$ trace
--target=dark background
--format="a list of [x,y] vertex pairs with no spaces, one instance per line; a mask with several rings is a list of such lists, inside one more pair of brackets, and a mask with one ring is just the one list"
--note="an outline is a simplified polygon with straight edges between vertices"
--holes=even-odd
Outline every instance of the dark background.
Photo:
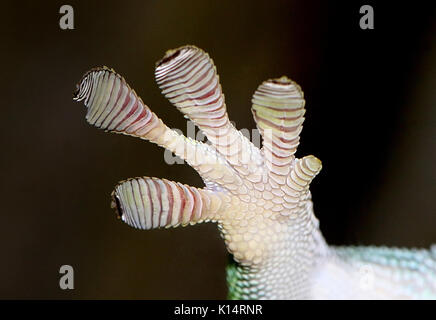
[[[137,231],[118,221],[109,206],[111,189],[121,179],[144,175],[170,179],[200,187],[203,183],[194,170],[185,165],[166,165],[163,158],[164,151],[155,145],[125,136],[105,133],[86,124],[84,105],[72,102],[72,92],[84,72],[95,66],[108,65],[122,74],[143,99],[169,126],[186,131],[186,120],[161,95],[154,81],[154,65],[168,49],[193,43],[209,53],[217,65],[230,116],[238,128],[255,128],[250,111],[252,93],[263,80],[285,74],[300,84],[305,92],[307,113],[298,155],[314,154],[323,161],[323,169],[312,186],[315,209],[328,243],[427,247],[436,242],[436,100],[435,96],[436,46],[435,40],[436,22],[434,8],[415,1],[403,5],[393,2],[342,1],[154,1],[4,1],[1,12],[2,110],[1,133],[1,190],[2,199],[0,285],[0,298],[92,298],[199,299],[222,298],[226,296],[225,272],[226,250],[214,224],[168,230]],[[75,290],[63,291],[58,286],[60,265],[71,264],[75,271]],[[75,30],[60,30],[59,25],[59,7],[69,3],[75,10]],[[371,3],[375,12],[375,30],[360,30],[359,7]]]

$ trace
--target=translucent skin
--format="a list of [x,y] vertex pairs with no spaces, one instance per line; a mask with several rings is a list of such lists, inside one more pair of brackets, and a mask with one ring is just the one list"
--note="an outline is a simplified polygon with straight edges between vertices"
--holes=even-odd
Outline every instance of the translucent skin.
[[294,155],[298,146],[305,110],[303,93],[298,85],[286,77],[264,81],[253,95],[252,113],[263,139],[263,149],[257,148],[230,123],[215,66],[207,54],[192,45],[168,51],[156,67],[156,80],[163,93],[184,115],[195,123],[207,137],[210,145],[187,138],[168,128],[142,101],[119,74],[106,67],[93,69],[84,75],[77,89],[74,100],[83,101],[87,109],[86,119],[91,124],[105,130],[134,136],[151,141],[175,153],[197,171],[204,180],[206,187],[201,189],[162,179],[139,177],[120,182],[112,194],[112,204],[123,221],[136,228],[145,229],[182,226],[209,221],[217,223],[233,262],[228,266],[229,298],[243,299],[428,298],[436,298],[436,251],[375,248],[330,248],[323,239],[313,209],[309,187],[312,180],[321,170],[321,162],[314,155],[298,159]]

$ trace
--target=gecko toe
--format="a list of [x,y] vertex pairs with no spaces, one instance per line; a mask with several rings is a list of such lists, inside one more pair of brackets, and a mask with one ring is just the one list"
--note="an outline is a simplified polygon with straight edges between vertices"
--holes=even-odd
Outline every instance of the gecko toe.
[[115,209],[116,213],[118,219],[122,219],[123,217],[123,212],[120,201],[118,197],[115,193],[116,192],[112,192],[111,196],[112,200],[111,203],[111,208]]

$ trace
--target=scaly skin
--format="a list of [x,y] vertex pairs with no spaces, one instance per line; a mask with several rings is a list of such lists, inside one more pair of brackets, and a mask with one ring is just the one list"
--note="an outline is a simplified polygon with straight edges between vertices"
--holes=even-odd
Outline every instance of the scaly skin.
[[156,80],[163,93],[182,113],[199,127],[211,143],[207,144],[189,139],[168,128],[141,100],[120,75],[105,67],[93,69],[85,74],[78,86],[74,99],[85,103],[88,122],[102,129],[146,139],[171,151],[183,159],[200,174],[207,187],[200,189],[162,179],[141,177],[119,182],[112,195],[112,204],[123,221],[136,228],[145,229],[193,224],[208,221],[217,222],[232,260],[228,268],[229,297],[237,299],[319,299],[352,298],[436,298],[436,251],[375,248],[337,248],[328,246],[320,232],[318,221],[314,215],[309,185],[321,169],[321,162],[312,155],[297,159],[294,155],[298,145],[305,111],[303,93],[298,85],[286,77],[266,81],[259,86],[253,97],[252,113],[263,139],[263,149],[258,149],[230,123],[215,66],[207,54],[193,45],[168,51],[156,67]]

